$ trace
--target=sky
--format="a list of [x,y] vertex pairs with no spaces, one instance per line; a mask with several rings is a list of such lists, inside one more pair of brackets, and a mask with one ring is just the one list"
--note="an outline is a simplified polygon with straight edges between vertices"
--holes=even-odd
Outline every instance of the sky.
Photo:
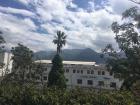
[[127,9],[137,5],[128,0],[0,0],[0,30],[3,31],[3,36],[6,41],[6,48],[10,48],[15,46],[19,43],[23,44],[28,47],[34,51],[49,50],[55,50],[56,46],[52,42],[57,30],[64,31],[67,36],[67,43],[64,49],[73,49],[90,48],[98,52],[103,48],[104,48],[106,44],[111,43],[116,49],[117,45],[114,39],[114,34],[111,30],[111,26],[112,22],[117,21],[121,21],[121,14]]

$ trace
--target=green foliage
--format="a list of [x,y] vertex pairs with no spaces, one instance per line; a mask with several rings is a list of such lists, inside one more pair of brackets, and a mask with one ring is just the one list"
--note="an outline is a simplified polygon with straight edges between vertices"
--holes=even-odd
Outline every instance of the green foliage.
[[12,51],[13,57],[12,56],[13,63],[12,72],[6,76],[4,78],[3,82],[10,81],[8,80],[12,81],[10,80],[16,80],[16,81],[21,83],[19,84],[24,84],[25,80],[25,76],[26,76],[28,70],[32,68],[31,67],[33,63],[33,53],[30,49],[25,46],[21,44],[17,44],[19,45],[17,46],[13,48],[12,47],[11,53]]
[[[4,32],[0,31],[0,45],[6,43],[6,42],[2,35],[3,33]],[[4,51],[3,50],[4,46],[0,46],[0,53]]]
[[[117,41],[119,47],[122,52],[124,52],[126,57],[122,58],[114,51],[110,51],[108,50],[112,49],[107,46],[104,51],[107,53],[109,53],[109,56],[111,56],[107,62],[108,66],[111,66],[111,69],[113,72],[121,74],[121,76],[124,80],[123,86],[127,89],[131,89],[132,85],[138,80],[140,80],[140,36],[139,32],[140,24],[140,9],[137,7],[133,7],[125,11],[122,15],[124,21],[127,20],[127,21],[122,23],[123,24],[119,24],[116,22],[114,22],[111,27],[113,32],[114,32],[116,36],[115,35],[116,43]],[[129,19],[129,22],[126,22],[128,21]]]
[[140,81],[137,81],[134,85],[133,83],[133,88],[132,86],[134,97],[135,95],[135,101],[136,99],[137,105],[139,105],[140,103]]
[[31,65],[33,60],[32,61],[33,53],[30,49],[25,46],[21,44],[17,44],[19,45],[13,48],[12,49],[11,51],[13,55],[13,57],[12,57],[14,69],[17,68],[23,68],[27,66]]
[[133,20],[137,22],[136,25],[137,28],[140,28],[140,18],[139,7],[133,7],[127,10],[122,14],[123,18],[128,18],[129,17],[133,19]]
[[32,87],[34,86],[28,86],[24,88],[21,87],[21,86],[13,84],[14,85],[12,85],[6,84],[8,85],[1,86],[0,89],[0,104],[3,105],[135,105],[134,98],[133,100],[133,95],[129,92],[125,91],[123,92],[119,91],[105,92],[99,92],[99,93],[92,90],[85,90],[80,89],[70,90],[61,90],[54,88],[46,88],[42,94],[39,89]]
[[0,31],[0,40],[0,44],[2,44],[6,42],[2,36],[1,35],[2,34],[4,33]]
[[52,61],[52,68],[49,74],[48,81],[48,86],[51,87],[66,88],[66,80],[64,74],[62,59],[60,55],[62,47],[65,45],[66,41],[66,36],[64,32],[58,31],[57,32],[57,36],[55,36],[55,40],[54,38],[53,43],[57,45],[57,53],[54,57]]
[[66,88],[66,80],[64,74],[63,66],[62,59],[60,56],[61,55],[56,54],[53,59],[52,62],[52,68],[49,74],[48,81],[48,86],[50,87],[54,87],[52,86],[56,87],[61,88]]
[[134,7],[125,11],[122,15],[123,19],[127,19],[130,18],[134,21],[130,21],[129,23],[125,23],[121,24],[121,25],[116,22],[115,21],[112,25],[112,29],[116,35],[116,37],[115,38],[121,50],[125,53],[126,57],[125,62],[127,63],[123,64],[122,63],[123,68],[127,68],[126,69],[122,69],[125,71],[120,71],[121,74],[126,77],[124,83],[128,89],[129,88],[133,85],[133,83],[140,79],[140,38],[139,31],[137,31],[140,27],[140,13],[139,15],[140,9],[138,7]]

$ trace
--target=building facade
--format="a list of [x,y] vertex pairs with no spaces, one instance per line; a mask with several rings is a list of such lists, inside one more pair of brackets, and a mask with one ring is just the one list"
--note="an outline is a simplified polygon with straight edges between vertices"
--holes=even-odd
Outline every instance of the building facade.
[[[96,65],[96,63],[95,62],[91,62],[73,61],[63,61],[64,73],[66,80],[67,87],[70,88],[80,87],[85,88],[104,89],[112,90],[114,89],[119,90],[123,82],[120,78],[115,76],[113,73],[108,71],[105,65]],[[25,78],[28,82],[29,79],[33,79],[35,83],[41,83],[47,84],[48,80],[48,76],[52,66],[51,60],[37,60],[39,61],[35,61],[35,65],[31,70],[28,68],[26,68],[27,73],[26,74]],[[0,76],[4,76],[6,74],[11,73],[12,69],[12,62],[11,57],[12,59],[12,54],[7,52],[3,52],[5,53],[0,53]],[[40,65],[41,69],[37,67]],[[21,78],[17,79],[20,80],[20,79]],[[17,74],[19,74],[18,72]],[[33,73],[30,73],[31,72]]]
[[[107,71],[107,67],[106,69],[105,65],[96,65],[96,63],[94,62],[89,62],[71,61],[63,61],[64,70],[65,72],[64,74],[66,79],[66,83],[68,88],[72,88],[79,87],[88,88],[103,89],[112,90],[114,89],[119,90],[123,82],[124,81],[119,78],[114,76],[115,75],[111,72]],[[41,64],[44,70],[43,71],[43,80],[46,84],[47,82],[49,73],[51,69],[52,65],[50,60],[39,60],[34,63],[39,64]],[[38,75],[37,81],[39,82],[41,77]]]
[[0,76],[4,76],[6,74],[10,73],[12,69],[12,62],[11,57],[12,59],[12,54],[8,52],[1,52],[0,55]]

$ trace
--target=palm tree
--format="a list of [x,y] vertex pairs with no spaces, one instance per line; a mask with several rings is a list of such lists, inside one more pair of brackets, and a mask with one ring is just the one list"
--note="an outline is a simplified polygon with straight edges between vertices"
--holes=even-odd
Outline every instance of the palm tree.
[[64,32],[60,31],[57,31],[57,36],[56,34],[54,41],[53,39],[53,43],[57,45],[57,54],[60,54],[61,52],[62,47],[66,44],[66,37],[67,37]]

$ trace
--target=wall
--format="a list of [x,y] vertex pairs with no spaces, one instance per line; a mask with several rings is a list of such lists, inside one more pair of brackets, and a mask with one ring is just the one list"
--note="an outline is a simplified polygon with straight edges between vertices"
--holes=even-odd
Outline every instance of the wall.
[[[73,65],[69,64],[64,64],[65,78],[66,76],[67,84],[68,88],[73,88],[78,86],[79,87],[89,88],[102,89],[111,89],[109,90],[115,89],[119,90],[121,86],[123,81],[118,78],[114,78],[114,74],[110,75],[110,74],[109,70],[108,72],[105,66],[101,65],[97,66],[93,65],[82,65],[78,64],[80,65],[75,64],[77,65],[71,64]],[[43,74],[45,75],[43,76],[48,78],[49,73],[51,69],[51,66],[53,65],[46,63],[41,64],[43,65],[44,69],[45,69]],[[110,87],[111,82],[116,83],[116,87]],[[104,83],[104,85],[103,86],[99,86],[99,81],[103,81]],[[77,81],[79,79],[81,79],[82,80],[82,84],[78,84]],[[88,84],[88,80],[93,82],[91,83],[93,84]],[[102,74],[98,74],[99,71]],[[44,81],[47,83],[47,80]],[[40,81],[39,79],[38,82]],[[75,74],[74,72],[75,70]]]
[[3,52],[5,53],[0,53],[0,59],[1,65],[3,62],[4,65],[0,67],[0,76],[4,76],[6,74],[10,73],[12,69],[12,59],[11,61],[12,54],[7,52]]

